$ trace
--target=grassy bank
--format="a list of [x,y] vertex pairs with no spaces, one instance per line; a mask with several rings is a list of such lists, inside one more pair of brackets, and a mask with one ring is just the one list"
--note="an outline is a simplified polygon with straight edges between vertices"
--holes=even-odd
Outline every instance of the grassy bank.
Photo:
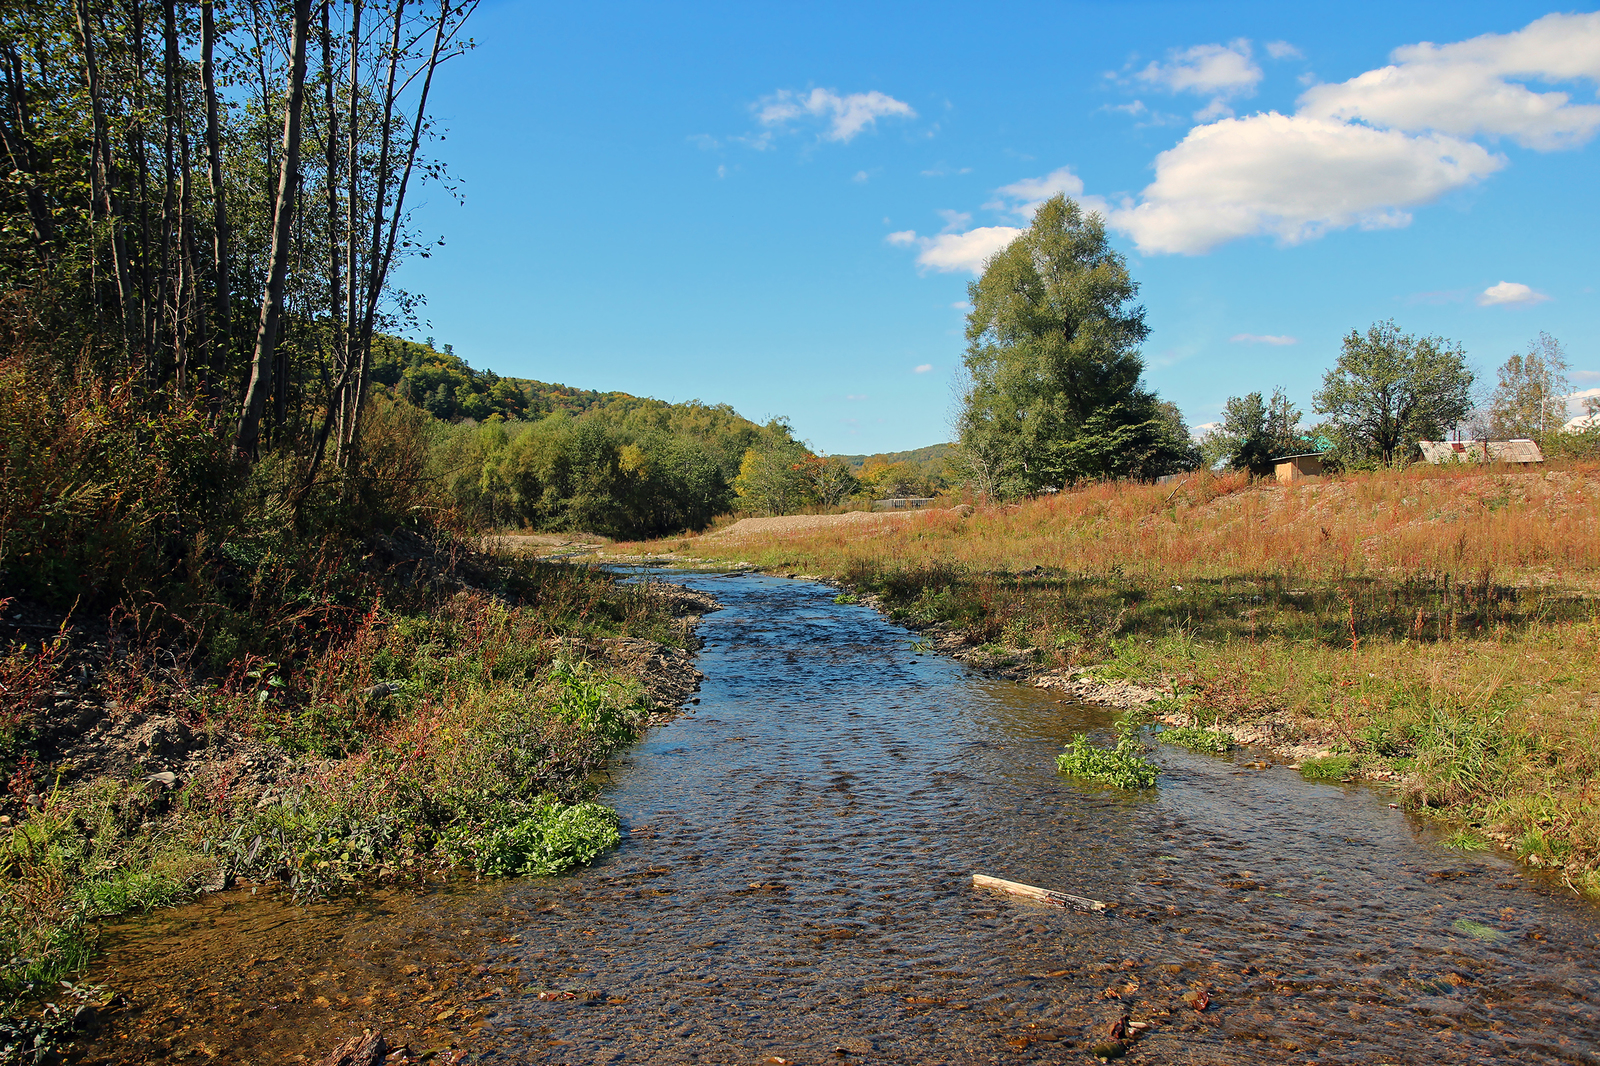
[[391,404],[373,404],[358,459],[313,478],[305,455],[287,446],[247,465],[231,452],[227,422],[212,419],[196,399],[142,396],[121,382],[53,374],[17,356],[0,363],[0,784],[0,1061],[50,1045],[70,1026],[70,1009],[37,1015],[43,996],[70,1005],[58,984],[89,959],[98,921],[239,882],[275,880],[312,894],[445,868],[500,874],[547,873],[586,861],[618,839],[615,814],[590,802],[590,777],[616,748],[637,736],[652,708],[637,662],[690,638],[666,600],[592,570],[477,554],[462,547],[425,471],[429,428],[424,414]]
[[1600,509],[1600,469],[1584,466],[1532,473],[1433,467],[1332,478],[1288,489],[1235,476],[1199,476],[1179,486],[1097,485],[1015,505],[921,515],[874,529],[815,529],[734,539],[723,535],[662,542],[657,548],[830,577],[876,597],[897,620],[947,630],[970,658],[1033,673],[1080,671],[1161,688],[1163,714],[1322,759],[1304,764],[1323,777],[1393,779],[1410,803],[1461,822],[1455,843],[1472,849],[1500,842],[1533,865],[1556,868],[1577,889],[1600,891]]

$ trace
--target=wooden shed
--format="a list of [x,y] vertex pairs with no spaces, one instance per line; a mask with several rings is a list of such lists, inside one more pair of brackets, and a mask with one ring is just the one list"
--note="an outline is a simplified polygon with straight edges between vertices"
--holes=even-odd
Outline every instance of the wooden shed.
[[1325,471],[1323,460],[1324,452],[1314,452],[1286,456],[1273,460],[1276,480],[1282,484],[1288,484],[1323,475]]
[[1425,460],[1431,463],[1473,462],[1482,463],[1531,464],[1543,462],[1542,452],[1537,443],[1530,439],[1494,440],[1478,439],[1438,442],[1420,441],[1419,446]]

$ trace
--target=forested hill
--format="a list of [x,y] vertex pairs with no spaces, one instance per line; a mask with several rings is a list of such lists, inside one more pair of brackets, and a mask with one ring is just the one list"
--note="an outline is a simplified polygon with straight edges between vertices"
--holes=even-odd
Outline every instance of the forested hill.
[[454,422],[469,418],[483,422],[496,413],[508,420],[533,420],[559,411],[577,415],[597,407],[611,407],[619,403],[650,402],[620,391],[596,391],[514,377],[503,377],[490,370],[475,370],[445,344],[443,352],[423,343],[382,335],[373,342],[373,379],[387,387],[394,398],[407,401],[444,421]]
[[872,466],[906,463],[919,465],[934,464],[942,465],[951,452],[953,445],[949,443],[940,443],[912,450],[866,455],[843,455],[838,457],[857,470]]

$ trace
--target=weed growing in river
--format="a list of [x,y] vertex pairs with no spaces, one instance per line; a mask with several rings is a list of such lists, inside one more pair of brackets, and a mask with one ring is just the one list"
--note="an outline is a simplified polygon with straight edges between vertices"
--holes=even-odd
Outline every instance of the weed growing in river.
[[1057,760],[1057,772],[1126,790],[1146,789],[1155,786],[1159,770],[1145,758],[1142,744],[1131,734],[1121,735],[1113,748],[1100,748],[1091,744],[1086,734],[1078,733],[1073,737]]
[[1310,758],[1303,761],[1300,768],[1302,775],[1309,780],[1338,782],[1350,779],[1355,771],[1355,762],[1351,757],[1342,755],[1334,755],[1320,758]]
[[1197,726],[1167,728],[1155,735],[1160,742],[1177,745],[1198,753],[1215,754],[1225,754],[1235,746],[1231,738],[1227,733]]
[[463,842],[461,857],[483,873],[499,876],[550,875],[587,863],[620,841],[617,812],[593,801],[566,806],[545,797],[528,810],[509,813],[502,822],[477,841]]
[[1488,850],[1490,843],[1487,839],[1469,828],[1461,828],[1451,834],[1442,841],[1442,846],[1449,849],[1465,852],[1479,852]]

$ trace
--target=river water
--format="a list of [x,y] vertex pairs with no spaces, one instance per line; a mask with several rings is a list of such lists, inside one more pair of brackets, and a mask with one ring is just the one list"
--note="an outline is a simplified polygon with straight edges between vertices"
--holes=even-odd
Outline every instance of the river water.
[[[1249,752],[1221,759],[1160,747],[1160,787],[1140,796],[1082,787],[1054,773],[1054,758],[1074,731],[1110,733],[1111,715],[916,652],[914,635],[816,584],[758,576],[693,575],[674,579],[711,592],[726,606],[702,622],[704,689],[691,713],[656,731],[615,766],[604,797],[625,819],[623,846],[583,872],[301,911],[281,903],[215,902],[122,927],[111,940],[103,976],[126,983],[141,974],[201,1014],[150,1044],[108,1034],[89,1061],[125,1061],[133,1046],[167,1057],[224,1053],[233,1061],[289,1061],[298,1041],[326,1048],[407,988],[470,1026],[455,1042],[491,1063],[1084,1062],[1120,1016],[1147,1023],[1125,1061],[1159,1063],[1600,1062],[1600,921],[1592,907],[1497,856],[1445,851],[1436,830],[1393,807],[1380,790],[1314,784]],[[975,871],[1114,903],[1105,914],[1069,912],[973,889]],[[300,974],[264,1009],[232,966],[287,954]],[[296,962],[293,953],[323,942],[334,946]]]

